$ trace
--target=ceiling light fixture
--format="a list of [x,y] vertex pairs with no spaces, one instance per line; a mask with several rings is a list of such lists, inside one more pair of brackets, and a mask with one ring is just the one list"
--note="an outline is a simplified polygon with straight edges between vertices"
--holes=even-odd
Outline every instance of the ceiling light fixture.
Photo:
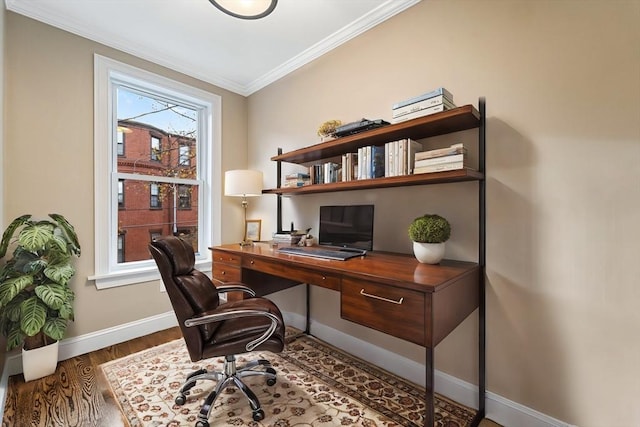
[[229,15],[237,18],[250,20],[263,18],[270,14],[275,9],[278,0],[209,0],[215,7]]

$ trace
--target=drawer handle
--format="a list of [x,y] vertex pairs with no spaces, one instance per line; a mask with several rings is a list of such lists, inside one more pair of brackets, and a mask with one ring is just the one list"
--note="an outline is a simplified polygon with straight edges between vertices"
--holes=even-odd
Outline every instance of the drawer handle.
[[366,293],[364,289],[365,288],[361,289],[360,294],[364,296],[395,304],[400,305],[403,303],[404,297],[401,297],[398,301],[379,296],[371,294]]
[[255,263],[254,260],[251,260],[250,263],[252,265]]
[[226,274],[226,271],[222,271],[221,274],[224,275]]

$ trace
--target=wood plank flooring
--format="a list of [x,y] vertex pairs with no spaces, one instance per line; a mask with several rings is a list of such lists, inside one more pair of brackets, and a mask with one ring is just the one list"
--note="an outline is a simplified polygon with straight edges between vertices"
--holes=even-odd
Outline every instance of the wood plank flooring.
[[[99,368],[100,364],[182,337],[178,327],[170,329],[112,346],[90,353],[59,362],[56,373],[45,378],[25,383],[22,374],[10,377],[2,423],[2,427],[124,427],[129,425],[122,417],[118,406],[108,389],[108,385]],[[489,420],[483,420],[479,427],[501,427]]]
[[25,383],[22,374],[10,377],[2,423],[2,427],[81,427],[89,426],[102,427],[119,427],[128,425],[122,418],[118,405],[108,391],[108,386],[98,367],[103,363],[182,337],[178,327],[170,329],[112,346],[90,353],[59,362],[56,373],[42,379]]

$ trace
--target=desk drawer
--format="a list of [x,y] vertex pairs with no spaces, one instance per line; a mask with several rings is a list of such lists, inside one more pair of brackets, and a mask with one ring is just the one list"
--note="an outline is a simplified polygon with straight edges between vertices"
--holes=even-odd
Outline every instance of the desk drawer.
[[345,319],[420,345],[424,345],[425,337],[425,295],[419,292],[367,281],[359,281],[343,277],[342,283],[341,302],[341,317]]
[[212,252],[212,259],[214,266],[217,264],[222,263],[238,267],[239,268],[241,264],[241,259],[240,255],[224,251],[216,250],[214,249]]
[[282,277],[303,283],[324,287],[330,289],[339,291],[341,287],[340,285],[341,281],[339,276],[334,276],[311,270],[297,267],[293,268],[288,268],[280,263],[274,263],[267,261],[250,257],[243,259],[243,268],[246,268]]
[[213,262],[213,279],[223,282],[230,282],[241,281],[241,272],[240,267],[236,267],[232,265],[220,263],[221,262]]

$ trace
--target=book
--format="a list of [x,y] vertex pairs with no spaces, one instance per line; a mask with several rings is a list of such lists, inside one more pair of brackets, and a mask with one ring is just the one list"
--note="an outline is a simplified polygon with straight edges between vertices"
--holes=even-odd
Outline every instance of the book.
[[385,176],[385,151],[384,146],[371,146],[371,169],[370,173],[369,178],[377,178]]
[[414,168],[414,174],[429,173],[445,171],[453,170],[457,170],[465,168],[466,166],[463,161],[454,162],[446,163]]
[[438,149],[423,151],[415,154],[415,159],[420,160],[444,156],[457,154],[466,153],[466,148],[464,148],[463,143],[456,143],[449,147]]
[[448,110],[453,109],[446,104],[441,104],[433,106],[427,108],[403,115],[392,119],[391,122],[394,124],[400,123],[409,120],[424,116],[429,115]]
[[392,110],[392,118],[396,118],[400,116],[418,111],[434,106],[442,104],[448,105],[449,109],[456,108],[452,101],[441,95],[435,97],[426,99],[425,100]]
[[464,161],[465,154],[453,154],[455,155],[442,156],[438,157],[419,160],[415,160],[414,165],[415,168],[421,167],[440,164],[450,163]]
[[396,109],[430,98],[440,95],[443,95],[450,100],[453,101],[453,95],[447,90],[443,86],[438,88],[431,91],[403,101],[393,104],[392,109]]

